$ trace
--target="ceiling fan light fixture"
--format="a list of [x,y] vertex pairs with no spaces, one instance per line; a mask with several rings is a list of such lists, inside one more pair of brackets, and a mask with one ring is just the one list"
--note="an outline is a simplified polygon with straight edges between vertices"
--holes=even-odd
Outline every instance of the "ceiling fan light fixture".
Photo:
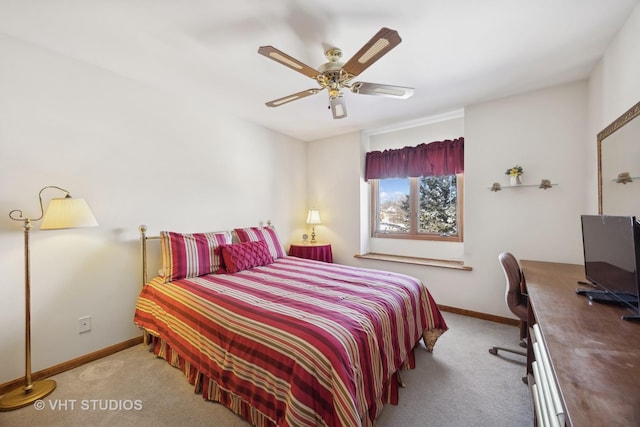
[[339,119],[343,118],[347,116],[346,105],[343,96],[339,94],[339,96],[330,98],[330,106],[332,113],[334,119]]

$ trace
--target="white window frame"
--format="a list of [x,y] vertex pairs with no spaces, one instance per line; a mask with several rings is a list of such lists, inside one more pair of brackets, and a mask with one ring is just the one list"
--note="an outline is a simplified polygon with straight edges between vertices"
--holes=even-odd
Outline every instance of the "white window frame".
[[456,174],[457,182],[457,218],[458,234],[453,236],[447,236],[434,233],[430,233],[418,232],[418,207],[419,189],[418,178],[409,178],[410,188],[410,229],[408,233],[406,232],[381,231],[377,229],[379,214],[379,202],[378,198],[379,192],[379,179],[370,179],[371,197],[371,237],[376,238],[406,239],[415,240],[443,241],[452,242],[463,242],[463,214],[464,210],[463,207],[464,195],[463,191],[464,185],[464,173]]

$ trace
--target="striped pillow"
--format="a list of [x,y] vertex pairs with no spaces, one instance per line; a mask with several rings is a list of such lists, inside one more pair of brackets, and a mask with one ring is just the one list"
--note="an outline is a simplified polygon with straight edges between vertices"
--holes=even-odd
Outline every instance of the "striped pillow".
[[218,247],[227,244],[231,244],[231,232],[202,233],[186,234],[163,231],[160,232],[162,251],[164,277],[166,282],[179,279],[201,276],[207,274],[220,272],[222,261]]
[[267,226],[262,228],[257,227],[241,228],[237,228],[234,230],[237,235],[240,242],[259,241],[265,241],[273,258],[276,259],[286,256],[286,253],[278,238],[275,228],[271,226]]

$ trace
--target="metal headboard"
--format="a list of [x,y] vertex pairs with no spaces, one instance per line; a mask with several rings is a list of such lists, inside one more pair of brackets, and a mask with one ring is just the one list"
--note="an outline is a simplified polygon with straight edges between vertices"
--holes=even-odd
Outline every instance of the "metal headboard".
[[148,280],[147,273],[147,240],[159,240],[161,236],[146,236],[147,229],[148,229],[146,225],[139,225],[140,237],[141,252],[142,262],[142,285],[146,284]]
[[[147,248],[147,240],[159,240],[162,238],[158,235],[148,237],[146,233],[148,229],[146,225],[139,225],[140,239],[141,250],[142,264],[142,285],[146,284],[148,280],[148,276],[147,271],[148,271]],[[267,226],[272,226],[271,220],[267,220],[266,223]],[[262,227],[264,223],[262,221],[258,226]]]

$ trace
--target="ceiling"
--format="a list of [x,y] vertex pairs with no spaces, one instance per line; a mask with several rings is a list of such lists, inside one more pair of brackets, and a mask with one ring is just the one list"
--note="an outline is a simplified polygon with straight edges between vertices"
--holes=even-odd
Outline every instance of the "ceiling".
[[[315,140],[358,130],[371,129],[452,111],[471,104],[587,77],[639,0],[401,0],[374,2],[367,0],[269,0],[233,0],[228,2],[205,0],[0,0],[0,33],[172,94],[187,97],[207,108],[222,108],[243,118],[301,140]],[[314,68],[326,62],[323,51],[328,47],[341,47],[345,63],[383,26],[397,30],[403,41],[354,80],[414,87],[416,95],[406,100],[345,93],[348,118],[332,120],[326,91],[274,108],[265,107],[265,102],[318,86],[315,81],[257,53],[260,45],[271,45]]]

